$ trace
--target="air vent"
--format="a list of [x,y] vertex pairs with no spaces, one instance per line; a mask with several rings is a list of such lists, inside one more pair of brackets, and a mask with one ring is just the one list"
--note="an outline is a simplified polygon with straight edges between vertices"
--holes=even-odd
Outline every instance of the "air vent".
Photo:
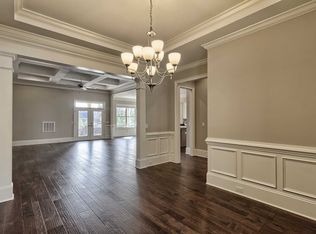
[[42,132],[45,133],[52,133],[56,132],[56,122],[50,121],[43,121],[42,124]]

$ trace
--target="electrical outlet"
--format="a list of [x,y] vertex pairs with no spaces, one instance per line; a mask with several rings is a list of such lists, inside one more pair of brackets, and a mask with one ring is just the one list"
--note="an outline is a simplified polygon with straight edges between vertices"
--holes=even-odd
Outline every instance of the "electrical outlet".
[[235,189],[236,192],[240,193],[244,193],[244,188],[240,186],[236,186]]

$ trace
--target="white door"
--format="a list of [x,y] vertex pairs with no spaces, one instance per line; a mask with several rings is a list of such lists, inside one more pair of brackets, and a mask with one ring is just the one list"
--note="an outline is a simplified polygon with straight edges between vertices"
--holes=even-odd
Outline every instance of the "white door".
[[104,110],[88,109],[81,108],[75,111],[75,135],[77,139],[82,140],[86,140],[99,139],[104,138]]

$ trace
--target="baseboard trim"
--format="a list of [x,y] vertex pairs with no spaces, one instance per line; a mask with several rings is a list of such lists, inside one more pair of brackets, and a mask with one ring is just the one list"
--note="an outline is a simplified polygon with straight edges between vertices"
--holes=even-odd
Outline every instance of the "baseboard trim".
[[186,147],[186,149],[185,154],[193,156],[193,153],[190,147]]
[[[303,198],[293,195],[287,194],[281,191],[262,187],[251,184],[221,175],[216,174],[208,171],[207,176],[207,184],[248,198],[281,209],[304,217],[312,220],[316,221],[316,205],[315,201],[307,198]],[[235,191],[237,190],[242,191],[242,192]]]
[[208,153],[207,150],[197,149],[193,149],[193,156],[201,157],[206,158],[208,157]]
[[136,135],[134,134],[117,134],[119,135],[114,135],[113,138],[127,137],[136,137]]
[[165,163],[170,162],[170,158],[173,158],[173,155],[167,154],[163,154],[165,155],[160,155],[156,156],[148,157],[141,159],[137,159],[136,161],[136,165],[135,165],[137,169],[143,169],[149,167],[154,166]]
[[[67,137],[65,138],[58,138],[44,139],[26,140],[17,141],[13,141],[13,146],[28,146],[33,145],[50,144],[61,143],[74,142],[81,141],[85,141],[87,140],[82,140],[71,137]],[[111,139],[110,136],[109,137],[105,137],[100,139],[94,139],[97,140],[106,140]]]
[[13,141],[13,146],[23,146],[34,145],[47,144],[60,143],[71,142],[76,141],[76,139],[72,137],[68,137],[66,138],[60,138],[44,139],[26,140],[17,141]]
[[0,187],[0,203],[6,202],[14,199],[13,188],[13,183],[9,184],[11,185]]

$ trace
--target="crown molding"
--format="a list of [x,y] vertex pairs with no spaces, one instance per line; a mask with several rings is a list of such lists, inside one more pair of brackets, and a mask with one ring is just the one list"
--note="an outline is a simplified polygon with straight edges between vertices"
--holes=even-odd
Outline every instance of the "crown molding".
[[201,79],[207,78],[208,76],[208,74],[206,73],[201,73],[203,74],[199,74],[192,76],[184,78],[177,79],[175,80],[175,84],[178,84],[176,85],[186,82],[191,81],[195,81]]
[[211,33],[232,23],[257,12],[261,10],[277,3],[282,0],[245,0],[239,4],[207,20],[184,32],[167,41],[166,44],[166,52],[173,50],[194,40]]
[[42,14],[36,12],[31,10],[29,10],[23,7],[23,0],[14,0],[14,19],[18,21],[38,27],[72,37],[78,39],[101,46],[122,52],[131,49],[131,45],[125,42],[105,36],[83,28],[70,24]]
[[[83,58],[108,64],[113,65],[117,67],[122,67],[119,56],[117,56],[101,52],[76,45],[36,34],[26,31],[4,25],[0,24],[0,40],[7,40],[16,45],[26,45],[36,49],[41,49],[60,52],[64,54],[68,54],[74,56]],[[20,54],[15,50],[9,53]],[[4,48],[4,52],[10,49],[8,48]],[[32,56],[29,54],[24,54],[27,56]],[[20,49],[20,47],[17,47],[14,49]],[[1,44],[0,47],[1,50]]]
[[312,0],[312,1],[306,3],[282,13],[249,26],[232,33],[217,39],[211,41],[202,45],[202,47],[208,50],[226,43],[237,39],[254,33],[278,24],[292,19],[301,16],[310,12],[316,10],[316,0]]
[[207,64],[207,58],[200,60],[189,63],[188,64],[182,65],[177,69],[177,72],[180,72],[184,71]]

